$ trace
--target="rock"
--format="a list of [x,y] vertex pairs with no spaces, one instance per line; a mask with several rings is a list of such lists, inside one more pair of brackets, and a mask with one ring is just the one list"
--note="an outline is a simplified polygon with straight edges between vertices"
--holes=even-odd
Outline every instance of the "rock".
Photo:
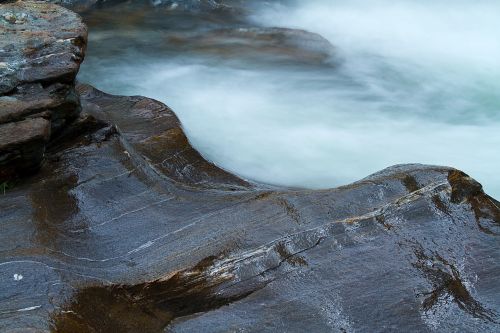
[[51,121],[52,130],[56,133],[67,124],[78,117],[80,110],[80,104],[79,97],[75,91],[74,86],[59,83],[55,83],[45,87],[39,83],[33,84],[25,84],[17,87],[16,92],[8,95],[0,97],[0,124],[39,115],[46,118]]
[[216,332],[237,330],[255,332],[350,332],[397,331],[414,332],[499,331],[500,310],[498,273],[500,268],[500,203],[486,194],[472,178],[453,168],[418,165],[394,166],[352,184],[334,189],[313,191],[271,187],[243,180],[204,160],[189,144],[176,117],[168,107],[149,98],[112,96],[83,85],[78,87],[84,112],[115,126],[92,126],[69,144],[56,146],[47,153],[47,159],[38,174],[8,190],[0,199],[0,295],[0,326],[2,331],[51,330],[57,332]]
[[48,0],[47,2],[53,3],[58,5],[63,6],[71,10],[79,13],[87,11],[97,7],[108,6],[112,6],[118,3],[128,1],[126,0]]
[[[56,5],[33,1],[19,1],[3,4],[0,8],[0,48],[1,52],[0,73],[0,125],[12,122],[21,122],[26,119],[40,117],[49,121],[52,135],[56,135],[68,124],[77,118],[80,112],[79,98],[75,91],[74,81],[84,54],[87,38],[86,27],[76,14]],[[0,155],[2,162],[0,174],[11,173],[14,165],[20,165],[15,161],[9,166],[10,155]],[[34,157],[33,161],[24,161],[25,164],[35,164],[41,162],[43,147],[36,147],[37,154],[22,154],[23,158]],[[30,141],[19,140],[19,144]],[[7,168],[9,172],[4,172],[3,168]],[[32,148],[25,146],[23,150]],[[44,143],[39,140],[38,144]]]
[[[497,278],[500,268],[500,203],[486,194],[479,183],[461,171],[446,167],[418,165],[396,165],[349,185],[333,189],[313,191],[273,187],[244,180],[205,160],[190,144],[177,117],[165,104],[143,97],[110,96],[87,85],[74,86],[74,79],[85,50],[86,31],[76,15],[49,3],[27,1],[4,4],[0,9],[0,48],[3,52],[0,67],[0,178],[41,168],[37,174],[20,180],[0,193],[0,331],[107,332],[216,332],[237,330],[255,332],[362,332],[385,331],[424,332],[494,332],[500,330],[500,283]],[[198,41],[203,49],[205,40],[234,40],[235,50],[249,40],[257,42],[251,47],[271,49],[271,54],[291,54],[291,59],[324,60],[302,52],[304,42],[318,45],[318,55],[330,45],[319,37],[298,30],[249,28],[211,31]]]
[[[0,47],[2,51],[2,61],[0,69],[0,93],[5,94],[11,92],[21,84],[38,82],[46,84],[58,82],[71,84],[77,74],[80,64],[83,59],[87,36],[86,28],[79,17],[75,14],[61,7],[45,3],[32,1],[20,1],[5,4],[0,7],[0,31]],[[14,23],[5,16],[9,17],[15,16],[23,19]]]
[[48,141],[50,134],[50,122],[42,118],[36,118],[4,124],[0,124],[0,138],[3,138],[0,142],[0,179],[5,179],[17,173],[27,173],[36,170],[39,166],[45,153],[45,145]]
[[[122,143],[131,156],[147,156],[147,165],[142,166],[149,171],[153,171],[158,175],[167,176],[170,181],[178,182],[192,186],[203,187],[239,189],[250,187],[249,183],[219,168],[205,160],[189,143],[175,114],[163,104],[157,101],[141,97],[118,97],[106,94],[87,85],[79,85],[78,90],[82,97],[82,101],[85,112],[99,119],[104,119],[117,127],[123,139]],[[106,117],[102,116],[105,109]],[[138,161],[141,165],[144,161]]]
[[235,9],[230,11],[194,11],[172,10],[167,6],[152,7],[128,2],[116,6],[87,12],[83,16],[93,33],[87,65],[87,74],[91,66],[100,66],[105,60],[114,63],[121,61],[128,61],[122,50],[140,53],[143,58],[153,59],[172,58],[174,62],[178,55],[197,58],[201,56],[204,62],[219,64],[223,60],[225,64],[234,65],[239,68],[257,63],[274,67],[278,64],[336,66],[339,62],[339,57],[334,47],[328,40],[317,34],[303,30],[274,27],[256,27],[248,17],[247,7],[233,3],[229,7]]
[[284,63],[321,64],[332,63],[335,50],[332,44],[320,35],[299,29],[248,27],[249,28],[216,29],[195,34],[191,33],[184,33],[170,34],[167,38],[167,42],[179,50],[199,52],[205,54],[211,54],[228,59],[243,59],[247,61],[255,61],[273,63]]
[[195,11],[207,11],[216,10],[231,9],[223,0],[180,0],[182,1],[174,0],[150,0],[151,4],[154,6],[166,6],[172,10]]
[[209,11],[229,8],[230,7],[224,4],[225,1],[217,0],[181,0],[177,1],[169,0],[150,0],[146,1],[136,0],[131,1],[123,0],[47,0],[49,2],[63,6],[77,12],[85,12],[93,9],[107,7],[111,7],[117,4],[127,2],[136,2],[141,4],[146,2],[153,7],[166,7],[170,10],[195,11]]

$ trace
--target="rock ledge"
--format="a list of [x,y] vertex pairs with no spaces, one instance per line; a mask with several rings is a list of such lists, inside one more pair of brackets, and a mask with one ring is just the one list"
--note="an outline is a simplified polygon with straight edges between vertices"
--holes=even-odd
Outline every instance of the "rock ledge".
[[[74,81],[80,65],[83,60],[87,38],[87,29],[77,14],[56,5],[33,1],[18,1],[4,4],[0,7],[0,75],[0,132],[5,133],[13,130],[12,123],[22,122],[19,126],[31,133],[37,132],[37,128],[30,128],[28,124],[40,124],[40,121],[26,121],[26,119],[43,118],[49,123],[52,136],[56,135],[69,123],[78,117],[80,110],[79,98],[75,91]],[[21,150],[33,150],[33,154],[12,154],[10,150],[6,150],[4,143],[0,148],[0,176],[14,175],[26,171],[20,167],[28,164],[32,170],[41,162],[46,140],[39,141],[37,145],[28,148],[31,143],[20,136],[17,142],[12,142],[9,147],[15,144]],[[16,135],[11,135],[10,140],[16,140]]]

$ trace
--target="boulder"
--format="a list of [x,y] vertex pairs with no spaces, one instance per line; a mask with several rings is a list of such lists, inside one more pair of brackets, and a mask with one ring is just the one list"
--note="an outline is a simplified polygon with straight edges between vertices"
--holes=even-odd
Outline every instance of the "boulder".
[[[39,117],[48,121],[53,136],[57,135],[66,125],[77,118],[80,112],[79,98],[75,91],[74,81],[84,54],[87,38],[86,28],[79,17],[72,12],[56,5],[33,1],[20,1],[3,4],[0,8],[0,48],[1,52],[0,73],[0,125],[15,122],[21,122],[26,119]],[[14,162],[9,166],[10,155],[0,155],[3,162],[1,168],[9,168],[9,173],[18,162]],[[40,154],[20,154],[26,158],[37,156],[33,161],[25,160],[24,164],[29,165],[41,162]],[[20,139],[18,145],[29,143]],[[32,128],[36,132],[38,128]],[[31,122],[21,124],[31,124]]]
[[182,0],[178,1],[170,0],[134,0],[130,1],[124,0],[47,0],[49,2],[63,6],[76,12],[85,12],[94,9],[106,7],[112,7],[117,4],[125,2],[134,2],[142,5],[144,3],[152,7],[165,7],[171,10],[194,11],[209,11],[230,8],[224,4],[224,1],[218,0]]
[[118,3],[128,1],[126,0],[45,0],[48,2],[63,6],[73,11],[80,13],[93,9],[97,7],[108,6],[112,6]]
[[33,1],[20,1],[5,4],[0,7],[0,45],[2,52],[2,61],[0,69],[0,93],[5,94],[12,92],[21,84],[37,82],[47,84],[58,82],[72,84],[84,55],[87,37],[86,28],[77,14],[58,6],[46,3]]
[[50,122],[42,118],[33,118],[20,121],[0,124],[0,179],[4,179],[17,173],[26,173],[37,170],[43,158],[45,150],[45,146],[49,139],[50,135]]
[[303,30],[274,27],[240,27],[231,29],[217,29],[195,33],[185,32],[171,33],[165,37],[168,45],[174,46],[178,50],[183,51],[198,52],[205,55],[210,54],[226,59],[236,60],[255,61],[273,64],[278,63],[282,64],[287,63],[320,65],[334,64],[335,49],[329,41],[317,34]]
[[[0,332],[217,332],[238,331],[261,332],[369,332],[392,331],[415,332],[495,332],[500,330],[500,283],[497,278],[500,268],[500,203],[486,194],[476,180],[455,168],[413,164],[393,166],[349,185],[327,190],[300,190],[259,184],[230,173],[207,161],[192,147],[173,111],[158,101],[138,96],[112,96],[87,85],[74,86],[74,78],[85,49],[86,31],[76,15],[57,6],[25,0],[0,6],[0,87],[0,177],[41,169],[38,173],[1,189],[0,199]],[[323,45],[323,41],[299,31],[246,29],[214,32],[213,38],[232,36],[241,44],[250,39],[269,47],[276,38],[295,49],[295,36]]]
[[56,83],[45,86],[40,83],[35,83],[31,84],[24,84],[17,87],[15,92],[8,95],[0,96],[0,124],[15,121],[29,117],[42,117],[46,118],[50,121],[53,132],[57,132],[61,129],[68,123],[77,118],[80,112],[80,104],[79,97],[75,91],[74,86],[60,83]]
[[189,143],[175,114],[162,103],[143,97],[111,96],[84,84],[78,88],[84,112],[114,126],[98,126],[47,152],[47,161],[36,176],[9,189],[0,201],[0,219],[3,231],[0,235],[0,326],[3,331],[49,330],[57,332],[216,332],[238,330],[254,332],[397,331],[413,332],[498,331],[500,306],[497,295],[500,289],[497,277],[500,259],[500,203],[486,194],[474,179],[454,168],[422,165],[402,165],[391,167],[347,186],[325,190],[301,190],[272,187],[241,179],[204,160]]

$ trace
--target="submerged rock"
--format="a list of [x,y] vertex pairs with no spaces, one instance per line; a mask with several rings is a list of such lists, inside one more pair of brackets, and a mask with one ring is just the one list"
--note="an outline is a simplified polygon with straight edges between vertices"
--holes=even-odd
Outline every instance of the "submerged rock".
[[[40,123],[33,121],[26,121],[26,119],[43,118],[50,125],[52,135],[56,135],[69,123],[78,117],[80,110],[79,98],[75,91],[74,81],[84,54],[87,36],[86,27],[77,15],[61,7],[45,3],[32,1],[20,1],[3,4],[0,9],[0,131],[9,131],[9,129],[22,127],[30,133],[36,133],[39,128],[29,128],[30,124]],[[30,165],[34,167],[41,162],[44,148],[44,140],[37,140],[36,153],[9,153],[5,150],[0,151],[0,174],[17,174],[19,165]],[[11,143],[17,150],[25,152],[32,149],[32,142],[20,138],[17,143]]]
[[[199,187],[229,188],[233,190],[250,187],[249,183],[217,167],[203,158],[190,144],[181,127],[179,120],[170,109],[160,102],[142,97],[118,97],[106,94],[87,85],[79,85],[77,89],[81,95],[83,107],[86,113],[116,125],[124,140],[122,144],[126,147],[127,155],[135,155],[140,154],[147,157],[147,165],[142,165],[148,170],[153,170],[157,173],[167,177],[172,181]],[[106,117],[102,116],[105,109]]]
[[241,5],[242,0],[160,0],[100,0],[48,0],[48,2],[54,3],[78,12],[84,12],[93,9],[107,7],[112,7],[115,5],[126,2],[141,4],[146,4],[152,7],[164,7],[171,10],[194,12],[221,10],[231,10],[235,4]]
[[112,96],[83,85],[79,87],[84,112],[115,126],[91,126],[79,136],[49,150],[47,161],[39,174],[19,184],[0,198],[0,219],[4,232],[0,234],[0,294],[0,325],[3,330],[34,328],[59,332],[191,332],[195,331],[212,332],[239,330],[260,332],[347,331],[495,331],[499,329],[498,274],[500,258],[500,203],[483,192],[480,185],[467,175],[453,168],[418,165],[405,165],[392,167],[350,185],[334,189],[317,191],[274,188],[242,180],[204,160],[189,144],[176,117],[168,107],[149,98]]
[[151,0],[150,2],[155,6],[167,6],[173,10],[185,10],[194,11],[223,9],[230,8],[225,5],[223,0],[180,0],[182,1],[176,0]]
[[[89,73],[99,67],[114,68],[121,63],[130,63],[130,59],[138,59],[134,64],[152,64],[169,59],[169,63],[188,63],[216,66],[223,65],[239,69],[258,66],[266,67],[270,70],[280,69],[284,66],[328,66],[331,70],[339,64],[339,58],[335,49],[329,41],[318,34],[302,30],[277,27],[260,27],[255,25],[250,18],[252,12],[250,3],[255,4],[259,1],[238,1],[224,2],[224,8],[232,8],[232,10],[182,10],[176,7],[175,11],[168,5],[151,6],[142,2],[131,1],[112,6],[89,11],[82,14],[84,20],[92,31],[89,55],[84,72]],[[180,2],[187,6],[188,2]]]
[[180,50],[199,52],[205,54],[218,56],[227,59],[276,63],[324,64],[329,62],[333,63],[333,58],[335,50],[332,44],[320,35],[303,30],[273,27],[272,28],[248,27],[249,28],[219,29],[194,34],[188,33],[169,34],[166,42]]
[[45,150],[45,146],[49,139],[50,135],[50,122],[42,118],[34,118],[21,121],[0,125],[0,179],[6,179],[13,175],[15,169],[17,173],[26,173],[37,170],[42,160]]
[[[61,7],[41,2],[31,1],[20,1],[5,4],[0,7],[0,45],[2,52],[2,61],[0,69],[0,93],[4,94],[11,92],[21,84],[37,82],[50,83],[54,82],[67,83],[72,83],[77,73],[84,54],[87,35],[86,27],[77,15]],[[16,17],[21,19],[14,22],[8,17]]]

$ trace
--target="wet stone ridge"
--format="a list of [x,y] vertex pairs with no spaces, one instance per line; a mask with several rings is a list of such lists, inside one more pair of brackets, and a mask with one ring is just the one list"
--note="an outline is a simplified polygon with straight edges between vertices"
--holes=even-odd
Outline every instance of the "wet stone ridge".
[[[74,80],[84,55],[87,36],[86,27],[77,15],[61,7],[41,2],[30,1],[7,2],[0,6],[0,135],[15,139],[16,134],[13,130],[23,129],[23,135],[17,140],[2,140],[0,144],[0,178],[7,178],[12,175],[31,171],[39,166],[43,156],[46,144],[51,137],[55,137],[66,125],[78,117],[80,110],[80,103],[74,87]],[[39,128],[41,123],[45,124],[43,130]],[[39,118],[47,120],[42,123]]]
[[[297,190],[273,187],[244,180],[205,160],[190,144],[176,115],[166,105],[145,97],[112,96],[87,85],[72,85],[75,74],[83,54],[85,38],[77,16],[53,5],[25,2],[1,6],[2,33],[11,33],[31,17],[42,15],[33,27],[19,32],[32,41],[36,56],[11,46],[15,39],[0,39],[7,60],[1,76],[3,90],[0,100],[12,110],[1,114],[0,143],[14,153],[2,153],[0,163],[33,163],[23,168],[37,168],[45,150],[45,160],[38,173],[20,180],[0,195],[0,332],[263,332],[496,332],[500,330],[500,241],[500,203],[485,193],[478,181],[454,168],[413,164],[393,166],[347,186],[325,190]],[[66,27],[60,32],[30,34],[43,20]],[[81,105],[82,112],[76,121],[64,116],[70,105]],[[242,38],[256,34],[265,41],[269,33],[242,31]],[[45,65],[60,57],[50,71]],[[271,35],[283,35],[284,31],[274,30]],[[67,47],[54,52],[60,42]],[[58,133],[47,145],[51,133]]]
[[216,332],[238,330],[254,332],[353,331],[466,332],[499,330],[499,283],[496,277],[500,267],[500,203],[483,192],[480,184],[462,172],[451,168],[419,165],[403,165],[391,167],[350,185],[335,189],[315,191],[275,188],[242,180],[206,161],[190,146],[175,115],[166,105],[147,98],[113,96],[81,84],[78,89],[87,120],[74,123],[71,137],[48,150],[46,162],[38,174],[20,183],[0,198],[0,218],[4,232],[0,234],[0,331],[23,330],[27,328],[58,332]]

